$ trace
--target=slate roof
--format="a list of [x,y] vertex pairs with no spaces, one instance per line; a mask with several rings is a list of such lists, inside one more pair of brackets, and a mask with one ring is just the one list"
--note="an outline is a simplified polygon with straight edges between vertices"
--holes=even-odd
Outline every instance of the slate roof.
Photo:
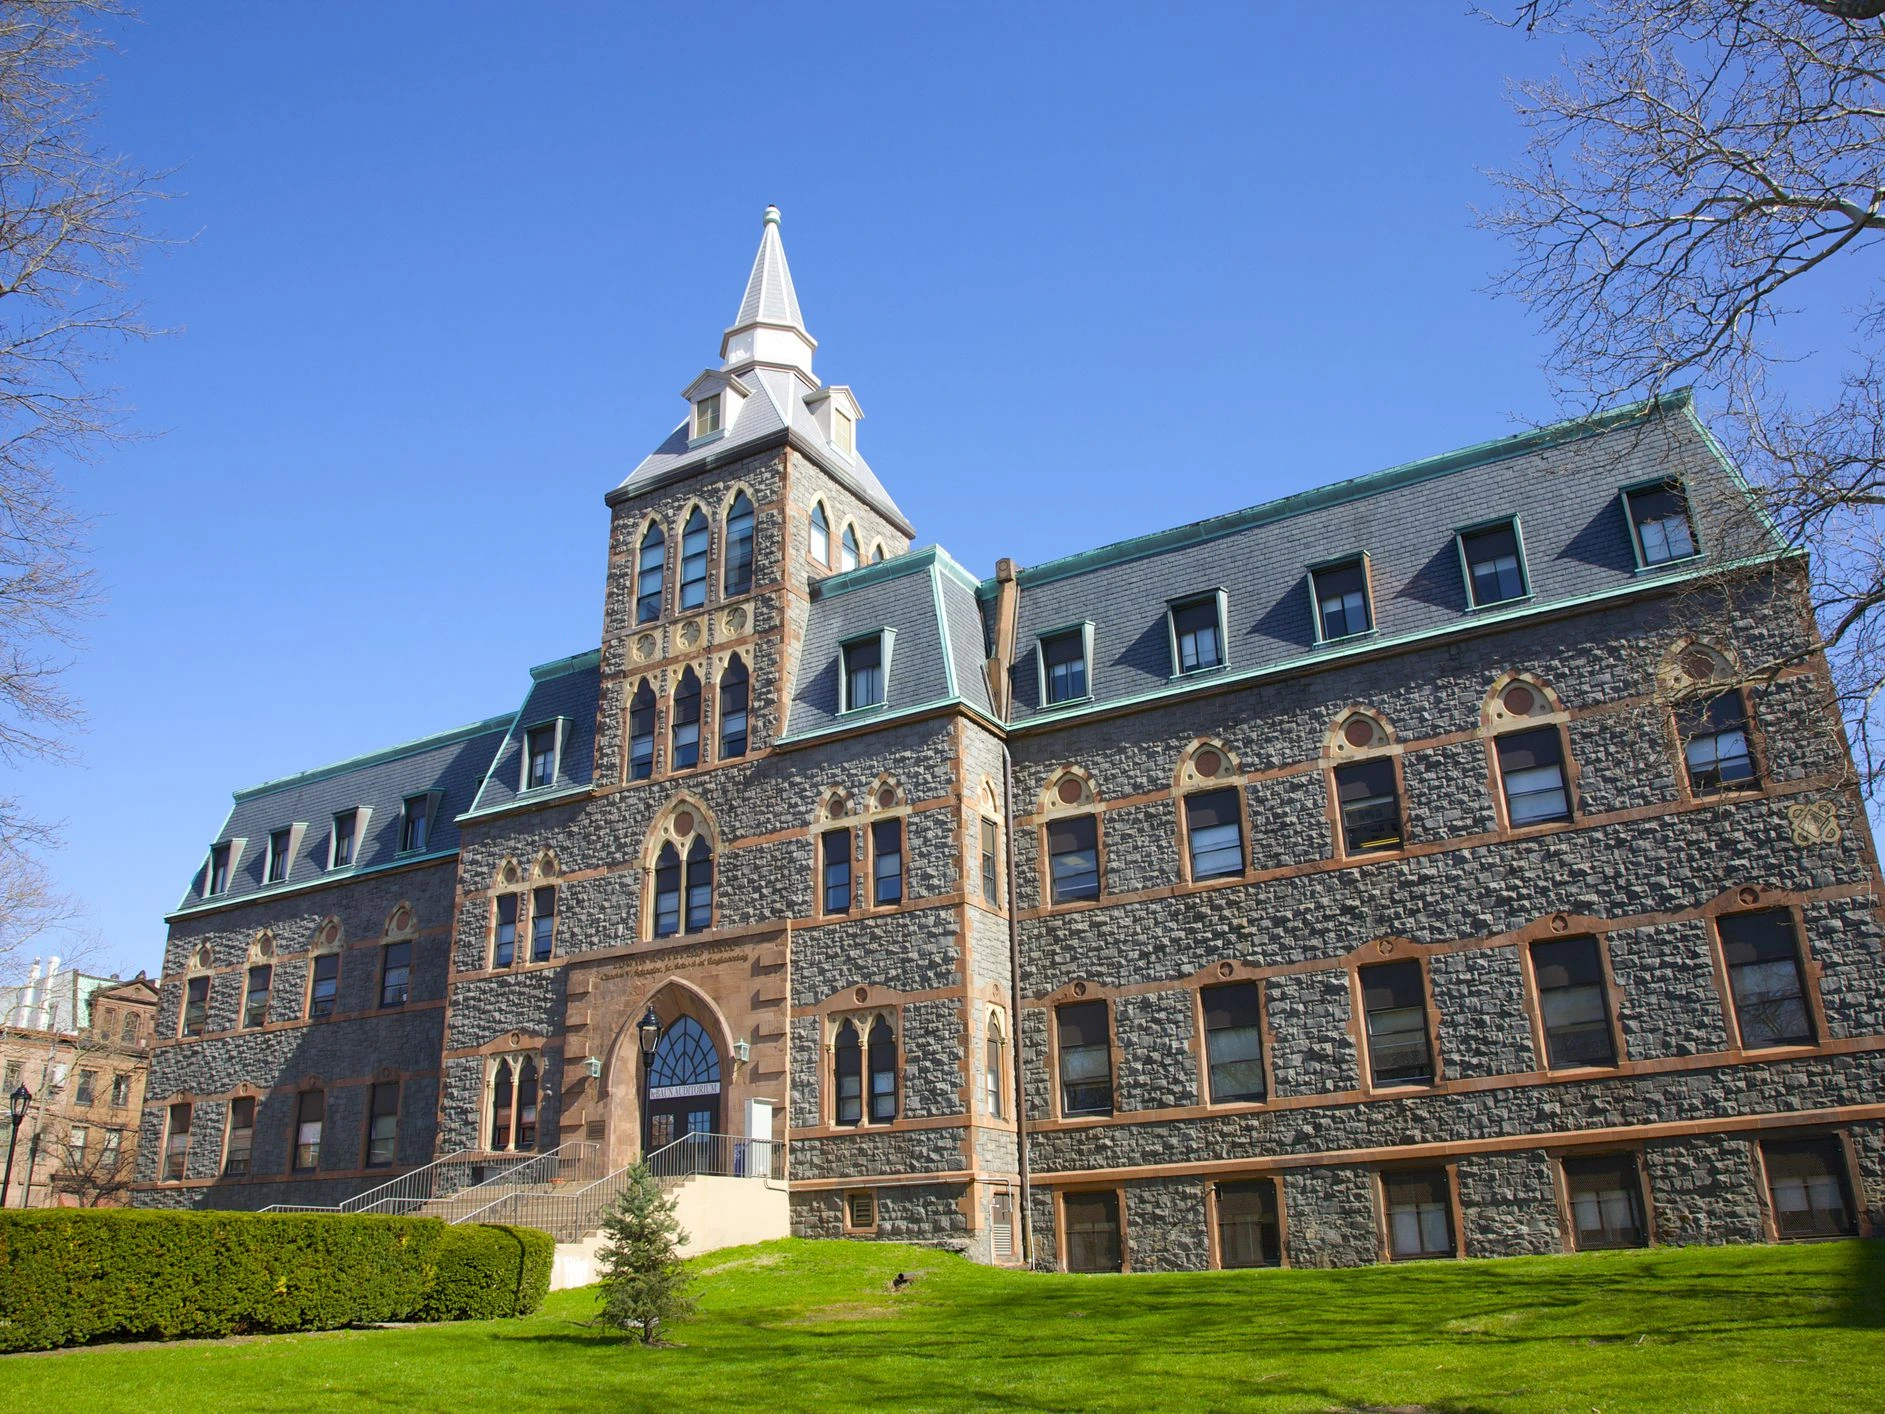
[[[367,755],[235,792],[233,807],[214,843],[246,841],[232,865],[228,891],[205,900],[208,860],[200,867],[178,911],[274,894],[332,879],[351,877],[415,859],[450,855],[459,845],[454,817],[470,806],[514,718],[506,714]],[[444,792],[423,853],[398,854],[404,800],[431,791]],[[370,811],[364,830],[357,835],[352,867],[328,871],[333,816],[350,808]],[[263,876],[271,831],[305,824],[285,881],[264,885]]]
[[[592,780],[596,715],[599,692],[599,649],[531,668],[532,687],[496,753],[477,796],[465,814],[475,816],[495,812],[518,803],[538,803],[561,794],[586,790]],[[521,790],[528,730],[560,720],[565,724],[556,777],[550,786]]]
[[[1685,392],[1599,421],[1564,424],[1430,458],[1240,511],[1021,570],[1010,721],[1058,720],[1106,705],[1192,687],[1202,681],[1306,665],[1354,649],[1358,641],[1316,643],[1309,571],[1315,565],[1367,553],[1371,565],[1373,629],[1362,645],[1416,637],[1636,586],[1651,578],[1689,576],[1718,562],[1723,522],[1745,506],[1745,486],[1699,427]],[[1637,568],[1620,488],[1671,475],[1685,482],[1697,524],[1704,558],[1645,571]],[[1461,529],[1516,515],[1532,594],[1517,603],[1470,611],[1455,536]],[[1225,590],[1228,666],[1211,674],[1175,680],[1166,614],[1172,600]],[[1089,700],[1042,709],[1038,679],[1039,635],[1085,621],[1094,625]],[[980,586],[985,617],[992,633],[996,584]]]
[[[938,547],[930,547],[815,581],[782,746],[868,721],[889,720],[950,703],[963,704],[994,719],[983,671],[987,651],[974,578]],[[845,643],[887,630],[894,633],[883,706],[840,714],[841,649]]]
[[736,319],[731,328],[757,323],[789,325],[803,331],[805,327],[781,239],[778,208],[768,206],[762,228],[762,237]]

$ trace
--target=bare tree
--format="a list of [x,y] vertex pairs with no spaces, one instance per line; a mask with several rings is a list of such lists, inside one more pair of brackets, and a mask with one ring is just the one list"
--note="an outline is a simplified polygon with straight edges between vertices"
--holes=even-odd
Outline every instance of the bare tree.
[[[85,527],[66,497],[60,476],[120,434],[122,422],[110,391],[93,381],[94,366],[118,341],[145,333],[124,285],[145,240],[139,217],[156,190],[152,179],[95,139],[96,64],[104,48],[101,26],[122,15],[118,0],[0,0],[0,765],[62,753],[79,711],[60,680],[74,646],[74,627],[95,604],[95,587],[85,557]],[[31,935],[65,921],[70,907],[50,890],[37,852],[51,840],[47,824],[27,818],[16,799],[0,793],[0,972]]]
[[[1503,20],[1562,39],[1565,59],[1555,76],[1513,85],[1515,106],[1530,139],[1519,169],[1494,175],[1509,200],[1485,222],[1511,239],[1518,255],[1501,288],[1532,305],[1555,344],[1552,370],[1567,401],[1587,411],[1694,383],[1729,454],[1755,485],[1756,503],[1741,540],[1811,552],[1811,578],[1781,575],[1782,592],[1799,592],[1813,631],[1803,640],[1753,654],[1742,670],[1751,681],[1772,681],[1827,659],[1833,674],[1825,689],[1851,737],[1864,788],[1875,798],[1885,784],[1885,411],[1873,350],[1885,330],[1885,268],[1877,260],[1885,226],[1885,0],[1528,0]],[[1799,304],[1813,296],[1846,318],[1844,351],[1788,348]],[[1726,620],[1741,589],[1724,573],[1710,589]],[[1803,351],[1818,355],[1806,368],[1783,367]]]

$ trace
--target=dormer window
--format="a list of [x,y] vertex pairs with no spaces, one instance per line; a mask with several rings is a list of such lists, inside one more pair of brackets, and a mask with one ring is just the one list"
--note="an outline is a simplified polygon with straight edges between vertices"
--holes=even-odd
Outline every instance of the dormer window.
[[400,853],[414,853],[425,850],[428,846],[433,819],[436,792],[408,797],[404,802],[400,839]]
[[205,897],[227,893],[229,886],[232,847],[226,842],[213,847],[211,852]]
[[1222,667],[1226,663],[1223,623],[1224,594],[1220,593],[1178,602],[1172,605],[1167,614],[1172,641],[1175,677]]
[[1316,609],[1317,642],[1328,642],[1367,633],[1372,627],[1366,559],[1362,557],[1317,568],[1310,573]]
[[1464,567],[1469,604],[1475,610],[1523,598],[1529,593],[1518,524],[1515,520],[1502,522],[1459,533],[1458,540],[1461,560]]
[[841,710],[846,712],[883,705],[886,700],[886,686],[891,633],[887,630],[882,633],[845,644],[842,649],[843,665],[842,681],[843,695]]
[[699,399],[694,405],[694,438],[698,439],[720,432],[722,424],[722,393],[716,392]]
[[290,862],[290,830],[284,828],[272,832],[270,836],[265,882],[271,884],[283,882],[287,879]]
[[1045,635],[1040,639],[1041,679],[1041,702],[1049,706],[1083,699],[1089,695],[1089,670],[1091,625],[1087,624]]
[[1681,483],[1673,479],[1625,489],[1623,496],[1631,527],[1634,547],[1640,568],[1649,568],[1696,556],[1698,552],[1688,500]]
[[330,868],[336,869],[351,866],[354,860],[358,815],[357,810],[348,810],[334,815],[331,835]]
[[848,457],[853,455],[855,443],[854,420],[844,410],[834,407],[832,411],[832,445],[842,454]]
[[532,790],[547,787],[554,783],[557,770],[559,723],[548,723],[529,729],[526,738],[526,766],[525,789]]

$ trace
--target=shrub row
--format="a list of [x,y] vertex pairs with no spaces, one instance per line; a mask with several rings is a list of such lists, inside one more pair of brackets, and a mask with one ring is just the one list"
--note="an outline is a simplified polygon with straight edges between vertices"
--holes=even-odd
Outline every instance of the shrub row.
[[0,1351],[44,1349],[102,1339],[211,1337],[253,1332],[301,1331],[400,1320],[440,1321],[526,1314],[536,1309],[547,1290],[555,1242],[539,1230],[494,1226],[449,1226],[437,1219],[317,1214],[51,1209],[0,1213]]

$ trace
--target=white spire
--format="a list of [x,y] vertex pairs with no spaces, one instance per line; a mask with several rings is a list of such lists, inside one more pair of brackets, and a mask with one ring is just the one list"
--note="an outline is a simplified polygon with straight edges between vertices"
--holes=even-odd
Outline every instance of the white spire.
[[805,328],[780,236],[780,213],[776,205],[765,209],[761,240],[734,326],[725,331],[721,350],[726,371],[737,372],[761,363],[795,369],[816,385],[812,372],[812,356],[817,344]]

